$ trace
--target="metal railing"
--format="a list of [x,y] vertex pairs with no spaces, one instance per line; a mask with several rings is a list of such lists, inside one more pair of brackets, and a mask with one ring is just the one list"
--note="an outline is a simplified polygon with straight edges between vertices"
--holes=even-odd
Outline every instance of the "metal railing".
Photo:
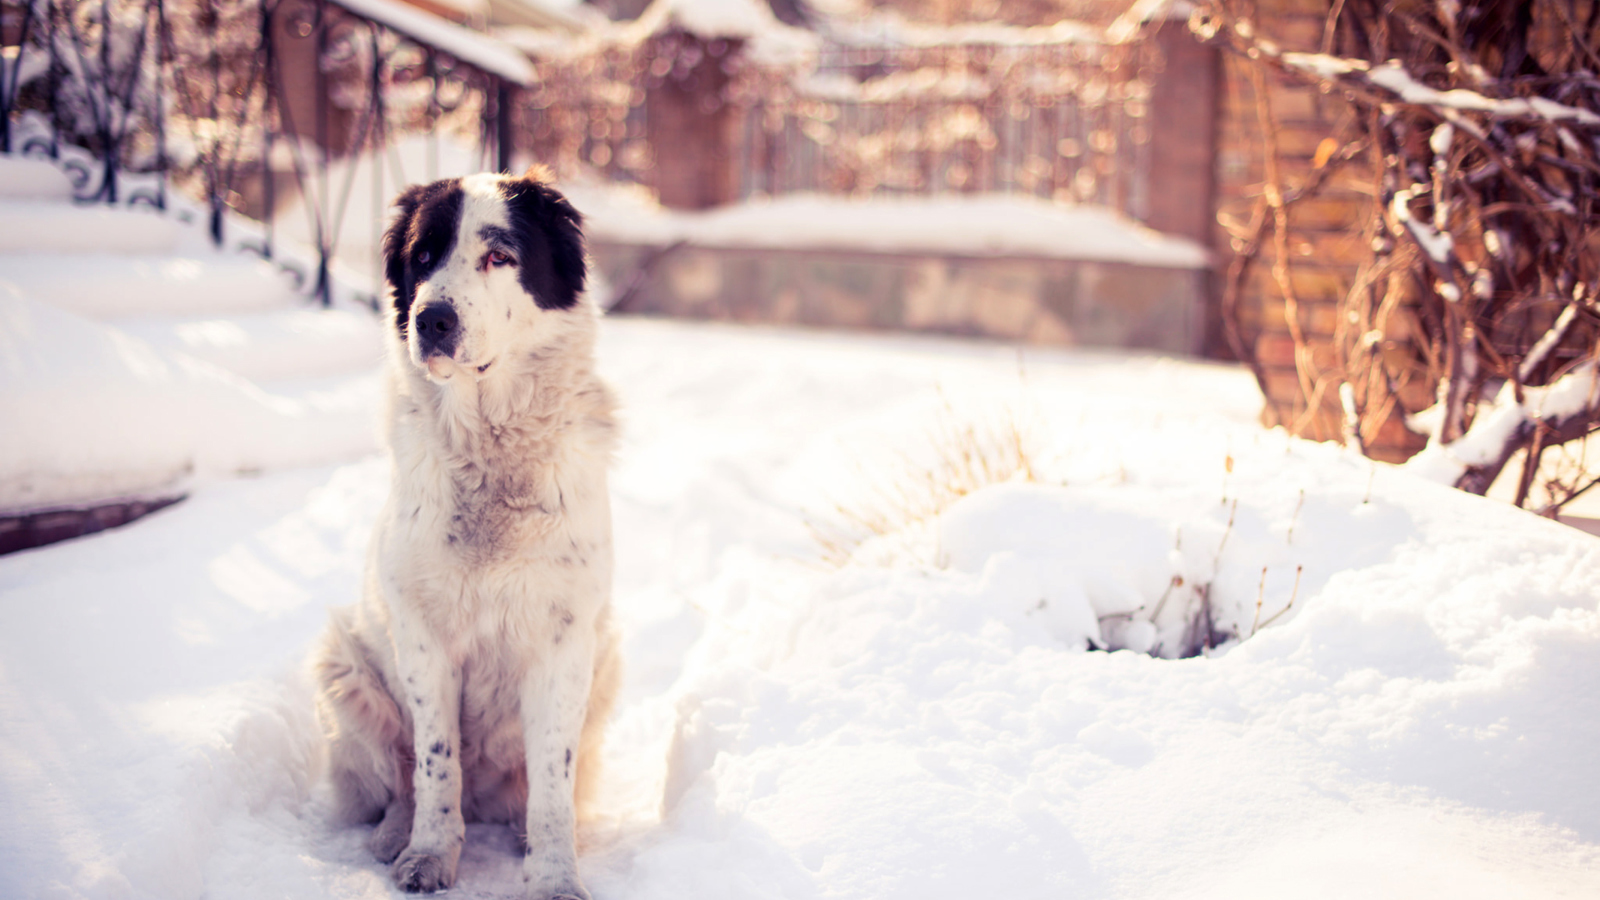
[[691,79],[709,57],[719,60],[726,77],[702,100],[710,107],[731,107],[735,131],[729,152],[737,198],[807,191],[839,194],[984,192],[1025,193],[1064,201],[1105,204],[1136,216],[1147,206],[1150,160],[1149,98],[1159,65],[1157,48],[1147,41],[1116,43],[1087,36],[1038,43],[847,44],[825,40],[813,59],[773,64],[743,54],[725,41],[703,41],[668,32],[645,41],[596,41],[587,52],[556,55],[536,61],[537,83],[523,95],[524,146],[563,174],[598,173],[611,180],[653,186],[667,156],[685,151],[657,137],[648,96],[669,79]]
[[796,192],[934,194],[964,192],[1024,193],[1071,202],[1104,204],[1131,214],[1143,205],[1149,166],[1146,108],[1151,86],[1147,46],[1081,41],[1045,45],[833,46],[825,47],[812,74],[795,82],[793,91],[753,102],[743,122],[740,186],[742,195]]
[[[132,193],[121,189],[123,173],[159,173],[167,166],[163,66],[156,62],[167,29],[163,0],[131,0],[121,3],[79,3],[28,0],[0,5],[0,28],[4,39],[0,70],[0,152],[47,157],[60,161],[73,183],[76,196],[85,202],[146,203],[161,209],[166,205],[164,182],[158,177]],[[37,114],[30,120],[20,119],[17,114],[29,108]],[[83,152],[67,153],[67,146],[80,148]]]
[[[54,158],[71,175],[79,202],[169,206],[169,183],[201,201],[214,242],[255,252],[292,272],[303,290],[326,305],[333,296],[330,269],[345,223],[358,167],[341,163],[365,155],[377,179],[403,180],[385,151],[398,135],[475,131],[484,165],[504,171],[512,156],[511,109],[524,81],[513,61],[471,56],[470,37],[386,4],[333,0],[2,0],[0,9],[0,152]],[[285,252],[276,220],[289,194],[297,195],[308,221],[309,259]],[[452,53],[428,38],[442,36],[453,40]],[[260,223],[257,227],[229,216],[230,209]],[[240,234],[226,234],[231,220]]]

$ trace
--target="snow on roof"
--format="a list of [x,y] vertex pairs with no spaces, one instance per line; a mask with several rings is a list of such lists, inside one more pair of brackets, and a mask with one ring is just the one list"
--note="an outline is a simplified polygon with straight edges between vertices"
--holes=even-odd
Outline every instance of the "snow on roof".
[[465,63],[520,85],[527,85],[534,80],[535,74],[532,65],[520,52],[501,41],[487,35],[459,26],[440,17],[396,0],[332,0],[337,4],[352,13],[384,25],[427,45],[450,54]]
[[489,5],[488,0],[419,0],[419,2],[456,11],[464,18],[481,20],[488,11]]
[[489,19],[492,23],[507,27],[540,28],[558,28],[567,31],[578,31],[586,29],[592,22],[607,21],[594,7],[581,3],[556,0],[489,0]]
[[652,17],[668,21],[702,38],[750,38],[780,24],[767,5],[756,0],[656,0],[640,19]]
[[746,55],[773,65],[787,65],[812,57],[820,41],[814,33],[782,23],[759,0],[657,0],[634,21],[612,23],[602,17],[583,23],[581,35],[566,34],[542,27],[507,25],[493,29],[498,39],[538,59],[577,58],[610,47],[637,47],[654,36],[677,29],[707,40],[723,39],[744,41]]
[[628,29],[631,40],[641,40],[677,27],[703,39],[740,39],[746,41],[750,55],[776,62],[813,51],[818,42],[817,36],[808,31],[785,24],[774,16],[769,6],[759,0],[655,0]]
[[1128,263],[1171,268],[1200,268],[1209,264],[1206,250],[1194,242],[1156,232],[1103,206],[1068,206],[1033,197],[1013,195],[953,195],[853,198],[803,194],[748,202],[696,214],[663,210],[646,197],[579,184],[564,185],[587,220],[587,232],[598,239],[652,244],[685,241],[699,246],[946,254],[980,256],[1024,256]]
[[1188,19],[1195,8],[1195,4],[1189,0],[1137,0],[1107,28],[1106,34],[1113,43],[1123,43],[1135,38],[1142,27],[1152,22],[1163,21],[1182,21]]

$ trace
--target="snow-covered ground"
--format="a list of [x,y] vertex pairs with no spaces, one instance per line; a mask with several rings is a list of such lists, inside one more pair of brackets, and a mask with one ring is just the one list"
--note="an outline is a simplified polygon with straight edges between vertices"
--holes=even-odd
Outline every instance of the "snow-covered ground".
[[[610,731],[604,816],[583,831],[583,872],[597,898],[1342,897],[1600,897],[1600,609],[1600,544],[1581,532],[1255,426],[1260,399],[1247,374],[1231,368],[1129,355],[1014,349],[991,345],[613,319],[605,324],[601,365],[625,397],[627,437],[613,478],[618,550],[616,606],[626,639],[628,680]],[[300,667],[331,606],[353,600],[368,530],[386,489],[386,462],[377,457],[201,484],[189,500],[117,531],[0,559],[0,895],[26,897],[386,897],[394,893],[355,829],[331,829],[318,779],[320,745]],[[971,494],[939,519],[868,540],[844,566],[826,564],[806,521],[828,523],[835,502],[855,507],[939,455],[936,435],[968,422],[1022,429],[1039,479]],[[1191,660],[1085,650],[1089,639],[1144,646],[1172,639],[1158,626],[1197,603],[1203,586],[1220,632],[1253,636]],[[454,897],[515,897],[519,872],[509,831],[473,825]]]

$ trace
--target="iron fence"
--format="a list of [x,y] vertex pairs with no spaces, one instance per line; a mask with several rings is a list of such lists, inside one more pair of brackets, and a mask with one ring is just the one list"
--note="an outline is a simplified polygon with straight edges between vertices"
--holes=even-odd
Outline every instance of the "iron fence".
[[[658,136],[648,97],[670,79],[709,83],[705,104],[731,109],[734,199],[808,191],[839,194],[979,192],[1026,193],[1059,200],[1106,204],[1137,217],[1145,211],[1149,194],[1150,138],[1147,108],[1159,61],[1150,41],[1116,43],[1083,36],[1051,42],[929,45],[827,43],[809,60],[776,64],[751,58],[726,42],[665,33],[643,41],[595,42],[583,52],[555,53],[536,61],[536,84],[522,97],[520,146],[567,176],[583,172],[654,188],[667,156],[685,151]],[[721,77],[705,79],[707,57],[717,58]]]
[[[815,57],[776,66],[741,53],[735,44],[668,34],[630,42],[598,40],[537,59],[500,60],[474,52],[465,29],[452,36],[397,19],[383,0],[0,0],[0,151],[55,158],[71,173],[81,202],[171,204],[171,189],[199,200],[215,242],[256,252],[294,272],[307,294],[330,301],[330,264],[345,238],[358,176],[365,171],[374,203],[437,171],[406,171],[393,146],[401,135],[473,134],[485,168],[505,170],[519,151],[568,175],[583,171],[654,188],[665,156],[697,152],[654,134],[649,97],[673,78],[708,81],[707,105],[732,110],[727,199],[808,191],[847,193],[1021,192],[1071,202],[1101,203],[1141,218],[1147,207],[1150,158],[1147,114],[1156,52],[1148,42],[1114,43],[1081,36],[1066,40],[915,45],[824,42]],[[288,224],[309,247],[310,255],[296,259],[282,233]],[[282,209],[303,208],[304,221],[281,222]],[[260,223],[259,228],[228,217],[230,208]],[[715,58],[717,77],[704,80],[708,55]]]
[[[293,272],[303,290],[325,304],[331,299],[330,265],[338,249],[359,167],[339,164],[365,155],[376,195],[387,195],[417,176],[436,177],[436,172],[405,172],[389,150],[398,134],[475,133],[485,167],[508,169],[513,151],[510,114],[516,93],[527,82],[526,62],[475,52],[469,35],[429,30],[382,5],[358,0],[6,0],[0,7],[0,152],[53,158],[69,173],[79,202],[169,206],[169,184],[182,188],[207,210],[213,242],[255,252]],[[291,194],[304,211],[310,258],[297,258],[280,239],[278,214]],[[229,208],[259,222],[259,227],[228,217]]]
[[932,46],[830,46],[823,49],[813,72],[792,82],[792,89],[755,100],[744,118],[740,160],[740,193],[773,195],[801,191],[833,193],[920,193],[977,192],[1024,193],[1070,202],[1103,204],[1136,215],[1143,211],[1149,171],[1149,131],[1145,119],[1152,81],[1149,45],[1077,40],[1063,43]]

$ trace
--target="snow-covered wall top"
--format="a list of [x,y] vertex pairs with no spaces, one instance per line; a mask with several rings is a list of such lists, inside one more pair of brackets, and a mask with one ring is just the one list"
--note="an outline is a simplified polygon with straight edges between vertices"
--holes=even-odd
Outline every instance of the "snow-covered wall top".
[[587,219],[586,232],[596,239],[630,243],[666,244],[682,240],[698,246],[782,249],[814,249],[978,256],[1023,256],[1127,263],[1169,268],[1201,268],[1209,263],[1206,250],[1192,241],[1158,233],[1103,206],[1065,206],[1037,198],[1012,195],[955,195],[855,198],[815,195],[790,195],[770,200],[760,200],[698,213],[668,212],[642,196],[608,188],[569,185],[565,186]]
[[387,26],[420,42],[451,54],[470,65],[520,85],[530,84],[536,77],[531,63],[518,51],[500,40],[454,24],[440,17],[396,0],[333,0],[340,6],[357,15]]
[[843,20],[830,24],[830,35],[846,44],[890,44],[919,47],[963,45],[1020,46],[1038,46],[1105,42],[1105,34],[1102,29],[1080,22],[1065,20],[1046,26],[1016,26],[997,23],[967,23],[945,26],[908,22],[896,16],[881,15],[858,21]]

